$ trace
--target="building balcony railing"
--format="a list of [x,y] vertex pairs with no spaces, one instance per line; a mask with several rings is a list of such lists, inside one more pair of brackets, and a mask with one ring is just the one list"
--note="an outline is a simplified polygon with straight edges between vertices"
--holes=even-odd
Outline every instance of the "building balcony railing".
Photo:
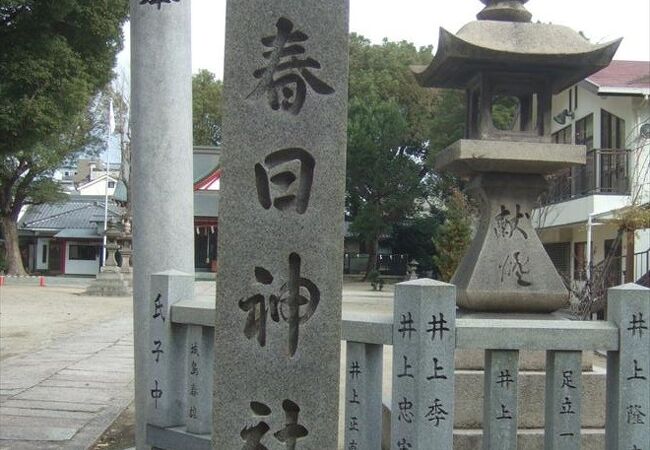
[[587,152],[586,159],[586,165],[563,170],[549,177],[549,189],[543,200],[544,204],[556,203],[590,195],[599,194],[630,195],[630,156],[632,152],[628,149],[594,149]]

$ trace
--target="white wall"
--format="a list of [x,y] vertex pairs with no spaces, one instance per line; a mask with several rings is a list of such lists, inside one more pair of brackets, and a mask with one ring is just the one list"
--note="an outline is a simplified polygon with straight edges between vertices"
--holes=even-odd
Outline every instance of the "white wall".
[[89,245],[89,242],[76,242],[72,241],[66,243],[65,270],[65,274],[94,275],[99,272],[100,250],[97,251],[97,255],[94,261],[90,260],[70,260],[70,245]]
[[[79,186],[77,189],[80,195],[86,195],[101,196],[105,195],[106,183],[106,178],[105,178],[92,181],[83,186]],[[111,196],[114,194],[115,188],[117,184],[116,180],[111,178],[109,181],[113,181],[115,183],[114,187],[108,189],[108,195]]]

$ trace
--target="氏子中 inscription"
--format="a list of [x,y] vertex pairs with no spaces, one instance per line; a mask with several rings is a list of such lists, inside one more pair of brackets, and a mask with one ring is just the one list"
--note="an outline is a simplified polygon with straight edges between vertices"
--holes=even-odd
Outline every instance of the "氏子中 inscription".
[[303,214],[307,210],[313,181],[315,161],[312,155],[304,149],[298,148],[286,148],[272,153],[266,157],[263,164],[255,164],[256,183],[259,203],[266,209],[270,209],[272,205],[277,209],[283,211],[294,208],[298,214]]
[[263,56],[267,61],[267,66],[258,69],[253,72],[253,76],[260,81],[254,90],[246,98],[258,98],[266,94],[270,107],[274,110],[282,110],[287,111],[295,115],[299,113],[305,102],[307,91],[307,85],[317,93],[323,95],[333,94],[335,90],[312,73],[310,69],[321,69],[321,63],[313,58],[305,56],[306,50],[303,44],[310,38],[304,32],[294,29],[294,22],[282,16],[276,23],[277,34],[261,38],[261,42],[269,50],[263,51]]
[[[278,290],[269,294],[267,307],[267,295],[259,293],[245,299],[239,300],[239,308],[248,313],[244,328],[244,334],[249,340],[257,335],[257,341],[263,348],[266,344],[267,318],[269,311],[272,320],[278,324],[281,320],[289,324],[288,350],[291,357],[295,355],[298,345],[300,325],[309,320],[316,310],[320,300],[320,292],[316,285],[308,279],[300,276],[301,264],[300,256],[292,252],[289,257],[289,280],[280,286]],[[255,267],[256,287],[262,290],[274,286],[274,277],[269,271],[261,267]]]

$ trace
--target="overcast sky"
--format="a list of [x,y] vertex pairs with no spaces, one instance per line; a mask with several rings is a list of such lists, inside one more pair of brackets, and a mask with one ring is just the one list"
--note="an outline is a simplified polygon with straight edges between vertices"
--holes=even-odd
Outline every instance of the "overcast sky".
[[[454,33],[467,22],[472,21],[483,6],[478,0],[350,0],[350,30],[363,35],[378,44],[385,36],[390,40],[407,40],[419,46],[437,45],[438,31],[441,26]],[[574,29],[582,31],[594,42],[604,42],[620,37],[624,39],[614,59],[650,60],[650,0],[531,0],[526,6],[533,15],[533,21],[550,22],[569,26]],[[222,79],[225,12],[225,0],[192,0],[192,44],[193,72],[207,68]],[[126,33],[125,51],[119,56],[119,66],[128,67],[128,27]]]

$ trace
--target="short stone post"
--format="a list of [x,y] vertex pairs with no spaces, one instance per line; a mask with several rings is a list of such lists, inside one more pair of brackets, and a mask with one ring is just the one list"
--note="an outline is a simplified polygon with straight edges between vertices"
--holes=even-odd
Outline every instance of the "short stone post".
[[354,342],[347,342],[346,365],[345,427],[344,446],[346,450],[375,450],[381,448],[382,398],[383,346],[379,345]]
[[227,0],[224,74],[223,173],[220,192],[219,243],[220,267],[217,276],[213,426],[213,449],[254,448],[316,450],[337,448],[338,439],[343,235],[348,69],[348,0]]
[[545,419],[545,450],[579,450],[581,445],[581,409],[582,387],[582,351],[548,351],[546,357]]
[[456,288],[452,285],[428,279],[420,279],[396,284],[394,308],[392,397],[391,416],[391,450],[426,450],[432,448],[432,442],[437,448],[451,449],[453,444],[455,323],[456,317]]
[[606,441],[608,450],[623,449],[644,450],[650,446],[650,289],[634,284],[627,284],[608,289],[607,318],[618,326],[620,331],[620,347],[618,352],[608,352],[607,365],[607,392]]
[[186,407],[185,394],[186,379],[184,367],[180,362],[185,358],[185,327],[174,327],[171,321],[171,306],[181,300],[191,299],[193,291],[194,276],[177,271],[172,270],[152,275],[151,290],[152,297],[149,303],[149,333],[150,341],[148,347],[148,371],[149,377],[147,390],[148,394],[148,423],[161,427],[177,426],[186,423],[188,414]]
[[518,380],[518,366],[519,350],[485,350],[485,357],[484,397],[483,414],[483,450],[517,450],[517,402]]

